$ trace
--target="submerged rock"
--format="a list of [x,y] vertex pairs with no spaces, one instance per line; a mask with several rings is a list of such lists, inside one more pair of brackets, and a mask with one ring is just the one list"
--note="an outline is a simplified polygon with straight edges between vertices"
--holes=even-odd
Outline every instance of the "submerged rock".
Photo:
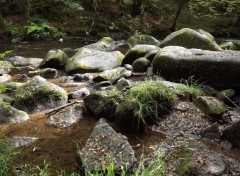
[[110,165],[110,164],[114,163],[114,170],[118,170],[122,167],[126,167],[126,162],[129,168],[136,160],[134,151],[128,141],[127,137],[121,134],[116,132],[105,122],[100,121],[94,128],[92,133],[82,149],[77,153],[77,157],[76,161],[79,168],[89,172],[94,171],[105,171],[104,166]]
[[69,59],[65,69],[68,73],[82,73],[95,72],[99,72],[112,69],[117,67],[121,65],[124,56],[121,52],[117,51],[109,52],[95,50],[84,48],[83,48],[77,52],[73,57]]
[[29,119],[29,115],[26,112],[18,110],[19,109],[14,108],[7,103],[0,99],[0,123],[20,123],[25,121]]
[[57,107],[63,105],[67,103],[67,99],[68,97],[66,91],[62,88],[54,84],[49,82],[43,78],[39,76],[35,76],[35,77],[22,86],[19,87],[16,92],[16,102],[14,103],[14,107],[25,111],[29,113],[33,113],[34,112],[43,110]]
[[68,57],[65,53],[65,52],[59,49],[57,50],[50,50],[46,55],[44,58],[42,64],[41,62],[41,66],[46,67],[60,69],[60,68],[64,68],[67,62],[68,58]]
[[221,87],[225,87],[229,88],[236,87],[240,87],[239,77],[240,73],[240,51],[221,51],[223,52],[201,50],[197,49],[187,49],[182,47],[176,46],[169,46],[159,50],[152,63],[153,71],[155,74],[159,74],[167,79],[188,79],[193,76],[197,80],[204,83]]
[[15,136],[13,137],[12,137],[10,141],[10,145],[15,148],[24,147],[25,147],[36,141],[38,138],[33,137],[19,136]]
[[216,51],[220,51],[222,50],[214,40],[214,38],[211,34],[207,32],[202,30],[198,31],[192,30],[194,29],[185,28],[178,31],[172,33],[168,36],[161,42],[159,46],[161,47],[170,46],[182,46],[186,48],[195,48],[199,49]]

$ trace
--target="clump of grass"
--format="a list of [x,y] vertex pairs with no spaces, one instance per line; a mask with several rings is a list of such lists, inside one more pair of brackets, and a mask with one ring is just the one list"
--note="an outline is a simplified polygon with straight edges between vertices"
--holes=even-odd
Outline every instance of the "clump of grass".
[[12,162],[14,158],[19,152],[17,152],[14,148],[10,146],[9,139],[4,136],[0,134],[0,175],[3,176],[8,176],[12,175],[12,170],[11,165],[12,167]]

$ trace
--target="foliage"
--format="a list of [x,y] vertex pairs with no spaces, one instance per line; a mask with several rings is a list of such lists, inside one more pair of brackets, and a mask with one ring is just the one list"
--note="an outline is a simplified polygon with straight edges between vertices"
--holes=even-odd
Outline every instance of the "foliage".
[[39,23],[31,22],[31,20],[27,26],[25,26],[27,36],[33,39],[39,40],[46,39],[52,39],[59,38],[65,36],[65,34],[59,31],[55,27],[51,26],[48,22]]
[[10,146],[9,141],[6,137],[0,134],[0,175],[3,176],[8,176],[12,175],[11,171],[11,165],[14,158],[18,153],[15,149]]
[[5,85],[0,85],[0,93],[5,92],[6,92],[7,89]]
[[0,53],[0,60],[5,58],[5,57],[13,52],[13,50],[8,50],[2,53]]

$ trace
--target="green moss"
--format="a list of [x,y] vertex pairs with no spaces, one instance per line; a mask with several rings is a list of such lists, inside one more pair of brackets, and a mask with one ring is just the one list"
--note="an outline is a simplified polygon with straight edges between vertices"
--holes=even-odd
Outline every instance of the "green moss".
[[5,116],[10,116],[14,113],[11,111],[11,106],[6,102],[4,102],[1,98],[0,101],[0,105],[2,110],[2,114],[7,115]]
[[108,42],[109,43],[115,41],[110,37],[105,37],[101,38],[98,42]]
[[0,74],[9,73],[12,69],[13,67],[11,63],[6,61],[0,61]]

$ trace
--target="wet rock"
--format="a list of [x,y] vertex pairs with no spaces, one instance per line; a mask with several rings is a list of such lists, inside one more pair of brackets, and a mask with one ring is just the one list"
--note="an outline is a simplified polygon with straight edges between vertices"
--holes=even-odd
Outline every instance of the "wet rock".
[[85,88],[81,88],[80,90],[75,91],[68,94],[68,99],[80,99],[84,97],[89,95],[90,93],[89,88],[88,90],[85,86]]
[[159,74],[166,79],[170,80],[175,79],[188,79],[194,75],[194,79],[198,80],[207,84],[216,86],[221,87],[225,87],[229,88],[240,87],[240,83],[238,80],[238,75],[240,75],[240,51],[225,51],[221,52],[201,50],[197,49],[187,49],[182,47],[176,46],[168,46],[160,50],[156,55],[152,63],[153,70],[154,74]]
[[14,107],[25,111],[29,113],[33,113],[34,112],[43,110],[57,107],[66,104],[67,100],[67,95],[66,91],[62,88],[54,84],[49,82],[43,78],[39,76],[35,76],[34,78],[30,80],[22,86],[19,87],[16,92],[16,100],[14,104]]
[[198,96],[194,103],[197,107],[205,114],[209,116],[216,117],[222,117],[220,116],[224,114],[223,113],[227,111],[227,110],[226,106],[215,98],[214,97],[202,96]]
[[223,136],[229,141],[239,148],[240,146],[240,120],[237,121],[230,125],[226,127],[223,131]]
[[91,74],[87,73],[83,74],[76,74],[73,76],[73,80],[76,81],[80,82],[85,81],[90,81],[94,78],[93,77]]
[[69,59],[65,69],[68,73],[84,73],[95,72],[99,72],[112,69],[117,67],[121,65],[124,56],[121,52],[117,51],[109,52],[95,50],[84,48],[83,48],[77,52],[73,57]]
[[128,51],[125,56],[122,62],[122,65],[126,64],[130,64],[130,65],[137,59],[143,57],[148,53],[153,50],[159,50],[160,48],[156,46],[152,45],[145,45],[141,44],[143,45],[137,45],[132,48],[129,50]]
[[126,69],[122,67],[117,67],[119,68],[108,70],[107,70],[101,73],[93,79],[94,82],[109,81],[113,83],[118,79],[122,77],[130,77],[132,72],[131,71]]
[[94,87],[97,91],[98,90],[103,87],[105,87],[112,86],[111,82],[107,81],[103,81],[96,83]]
[[11,80],[12,77],[10,75],[6,74],[0,74],[0,83],[1,83]]
[[36,141],[38,138],[33,137],[19,136],[15,136],[13,137],[12,137],[10,141],[10,145],[15,148],[24,147],[25,147]]
[[149,35],[141,35],[137,33],[135,34],[127,40],[127,44],[128,43],[132,46],[138,45],[139,44],[143,44],[154,45],[158,46],[160,43],[157,39]]
[[54,68],[59,69],[64,68],[67,62],[68,58],[68,57],[65,53],[65,52],[59,49],[57,50],[50,50],[46,55],[44,58],[42,64],[41,62],[41,66],[50,68]]
[[13,57],[8,59],[8,61],[12,63],[15,67],[24,67],[29,66],[35,68],[41,67],[40,66],[42,62],[44,60],[40,58],[27,58],[20,56],[15,56]]
[[133,71],[136,72],[146,72],[148,68],[151,64],[150,61],[143,57],[140,58],[135,60],[132,65],[133,67]]
[[201,132],[201,137],[204,138],[213,139],[217,139],[219,140],[221,136],[221,135],[218,123],[216,121],[215,123],[211,125],[211,126],[205,129]]
[[58,71],[56,69],[52,68],[46,68],[44,69],[39,69],[34,71],[30,71],[28,74],[28,76],[32,77],[38,75],[44,78],[52,79],[57,77],[58,73]]
[[83,110],[84,110],[83,106],[78,104],[75,104],[71,106],[68,106],[64,108],[59,111],[58,111],[52,115],[50,115],[47,119],[45,123],[49,125],[51,125],[59,128],[63,128],[68,127],[79,120],[83,117]]
[[117,83],[116,87],[121,90],[125,88],[125,87],[129,87],[131,85],[130,81],[124,78],[120,78],[117,82]]
[[224,90],[218,93],[217,95],[217,99],[218,99],[229,105],[233,105],[234,104],[232,98],[233,100],[233,98],[236,94],[235,90],[231,89],[227,89],[225,90]]
[[120,95],[116,92],[115,94],[114,91],[107,92],[109,91],[107,91],[99,91],[92,93],[84,98],[84,103],[85,107],[89,109],[95,116],[100,117],[113,118],[114,116],[115,111],[120,100]]
[[97,124],[94,128],[92,133],[82,149],[77,153],[77,157],[76,161],[79,168],[90,172],[93,171],[103,171],[105,170],[104,166],[114,163],[114,169],[117,170],[121,169],[121,167],[126,167],[127,162],[129,167],[136,161],[134,151],[128,141],[127,137],[119,133],[116,133],[106,122],[102,122]]
[[209,33],[202,30],[198,31],[188,28],[185,28],[178,31],[172,33],[168,36],[161,42],[159,46],[161,47],[170,46],[181,46],[187,48],[195,48],[199,49],[216,51],[220,51],[222,50],[215,41],[213,36]]
[[13,67],[11,63],[7,61],[0,61],[0,76],[2,74],[6,74],[10,73]]
[[0,123],[20,123],[25,121],[29,119],[29,117],[27,113],[14,108],[7,103],[3,101],[0,98]]
[[128,64],[125,64],[124,67],[125,68],[128,70],[132,71],[133,69],[132,65]]

